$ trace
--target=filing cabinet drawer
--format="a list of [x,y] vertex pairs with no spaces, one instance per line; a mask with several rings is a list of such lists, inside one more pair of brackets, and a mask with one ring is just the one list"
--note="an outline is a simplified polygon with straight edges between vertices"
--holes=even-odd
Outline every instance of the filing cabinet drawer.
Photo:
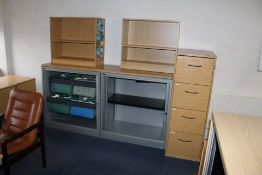
[[175,157],[185,159],[197,161],[200,161],[200,156],[202,144],[202,136],[187,134],[176,132],[169,132],[169,137],[167,147],[166,155],[171,157]]
[[200,58],[183,56],[180,56],[177,58],[176,67],[175,82],[180,82],[193,84],[206,85],[211,85],[212,81],[214,66],[215,61],[214,59]]
[[199,135],[203,135],[204,131],[205,124],[206,118],[207,113],[198,111],[181,109],[177,108],[172,108],[170,124],[170,131],[176,131],[184,133],[189,133]]
[[210,90],[212,89],[208,86],[202,86],[196,85],[175,83],[174,87],[173,102],[173,107],[188,109],[203,111],[207,111],[209,102]]

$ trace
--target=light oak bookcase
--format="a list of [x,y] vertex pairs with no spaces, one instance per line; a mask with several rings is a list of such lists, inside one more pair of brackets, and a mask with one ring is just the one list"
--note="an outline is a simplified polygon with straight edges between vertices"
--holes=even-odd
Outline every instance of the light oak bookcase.
[[50,20],[51,56],[52,58],[51,60],[52,64],[58,64],[76,66],[88,66],[95,67],[104,63],[104,44],[105,20],[101,18],[75,17],[51,17]]
[[158,20],[136,19],[123,19],[122,47],[122,53],[121,68],[128,69],[142,70],[159,72],[170,73],[174,73],[174,65],[176,58],[178,45],[179,35],[179,29],[180,23],[176,21]]

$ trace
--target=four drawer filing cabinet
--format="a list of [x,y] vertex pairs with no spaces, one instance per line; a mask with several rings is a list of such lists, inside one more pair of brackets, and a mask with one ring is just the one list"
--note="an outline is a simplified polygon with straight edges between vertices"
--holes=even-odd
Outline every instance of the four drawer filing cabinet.
[[216,56],[212,52],[191,50],[185,50],[181,49],[179,52],[175,67],[173,90],[173,96],[171,114],[169,125],[168,138],[166,146],[166,155],[168,156],[191,160],[198,161],[200,160],[202,146],[203,144],[203,139],[207,117],[212,86],[213,78],[213,74],[215,67]]

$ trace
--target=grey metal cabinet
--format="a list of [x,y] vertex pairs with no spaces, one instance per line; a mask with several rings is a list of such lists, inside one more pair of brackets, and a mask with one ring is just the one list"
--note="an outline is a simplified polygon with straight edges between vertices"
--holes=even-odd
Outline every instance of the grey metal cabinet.
[[[169,109],[172,80],[163,78],[154,78],[149,76],[125,74],[120,72],[111,73],[102,71],[92,71],[83,69],[48,66],[42,66],[43,86],[43,90],[45,101],[45,108],[44,113],[47,126],[68,131],[125,142],[147,146],[160,148],[164,148],[165,144],[167,129],[169,119]],[[89,97],[93,97],[93,103],[86,101]],[[87,116],[81,116],[84,112]]]

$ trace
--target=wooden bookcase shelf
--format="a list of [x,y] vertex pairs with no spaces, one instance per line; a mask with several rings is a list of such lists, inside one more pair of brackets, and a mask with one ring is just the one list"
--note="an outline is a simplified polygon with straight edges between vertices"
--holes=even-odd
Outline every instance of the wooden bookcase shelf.
[[93,52],[95,49],[95,45],[93,44],[77,43],[73,43],[55,42],[57,43],[53,43],[52,47],[52,51],[53,55],[52,55],[54,58],[59,57],[72,57],[87,58],[91,58],[95,59],[96,55],[95,52]]
[[85,59],[85,61],[89,61],[87,60],[91,61],[95,59],[96,58],[91,58],[85,57],[87,58],[82,57],[70,56],[57,56],[53,58],[63,59],[76,60],[81,60]]
[[138,48],[144,49],[148,49],[163,50],[176,51],[177,49],[178,48],[166,47],[153,46],[147,45],[141,45],[127,44],[123,44],[123,47]]
[[57,40],[52,40],[53,43],[69,43],[84,44],[93,44],[96,42],[94,41],[81,40],[77,40],[63,39],[55,39]]
[[104,57],[104,38],[105,20],[101,18],[91,18],[69,17],[50,17],[51,48],[52,64],[58,64],[74,66],[88,66],[95,67],[103,63]]
[[179,22],[173,21],[150,20],[128,19],[124,19],[123,22],[122,50],[122,56],[121,67],[127,69],[131,69],[151,71],[169,73],[174,73],[174,65],[176,58],[178,45],[179,35]]

